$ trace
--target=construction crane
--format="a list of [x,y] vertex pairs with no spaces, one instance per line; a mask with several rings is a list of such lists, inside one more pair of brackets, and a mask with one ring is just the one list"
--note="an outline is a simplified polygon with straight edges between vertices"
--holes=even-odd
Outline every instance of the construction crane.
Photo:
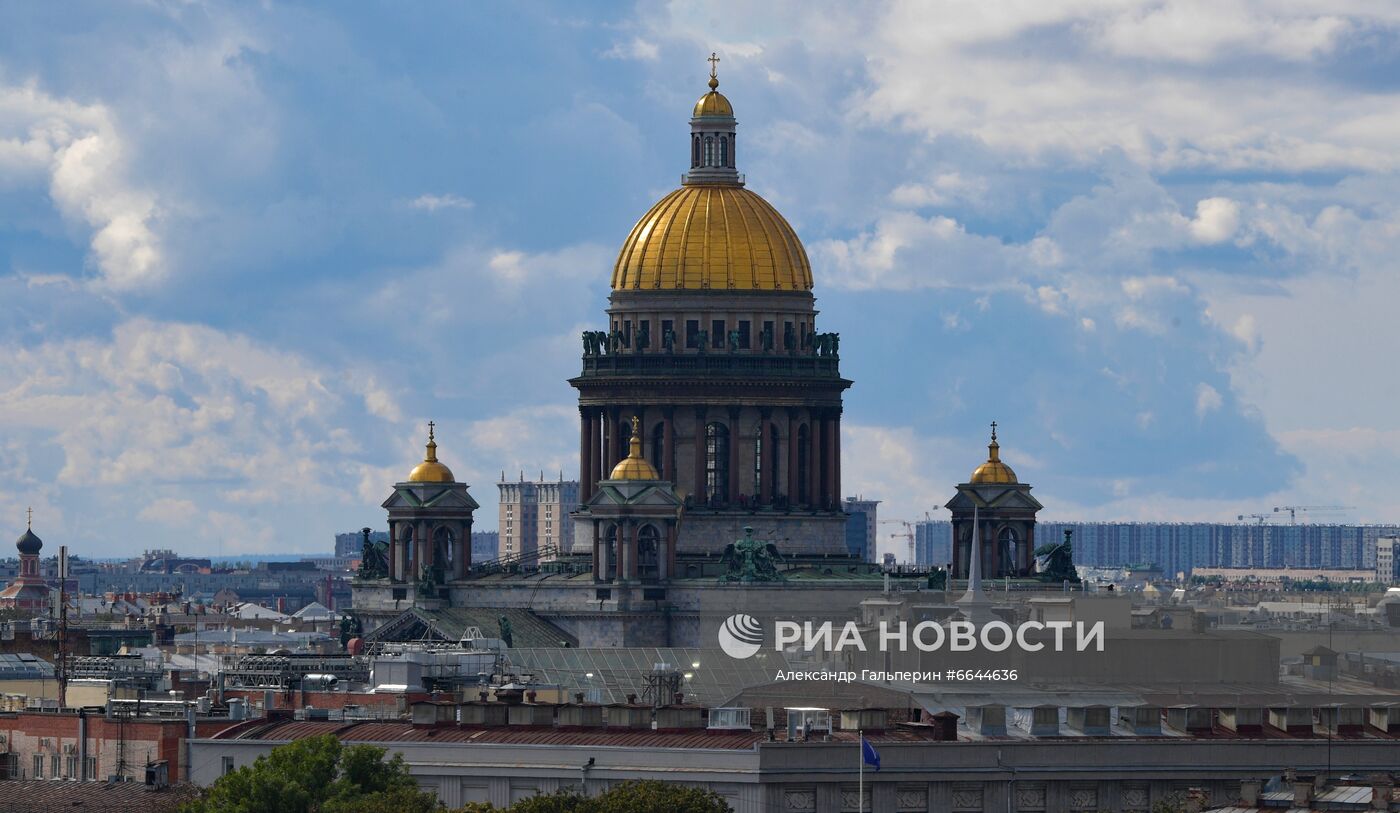
[[1262,525],[1272,517],[1266,514],[1243,514],[1241,515],[1237,515],[1237,521],[1243,522],[1247,519],[1255,521],[1255,524]]
[[1334,513],[1346,511],[1355,509],[1350,506],[1277,506],[1272,509],[1274,513],[1288,512],[1290,517],[1290,524],[1296,524],[1296,517],[1298,512],[1326,513]]
[[915,556],[915,536],[913,524],[906,520],[889,519],[885,520],[878,520],[876,524],[897,524],[902,525],[906,530],[902,533],[892,533],[891,537],[901,537],[905,538],[907,542],[908,556],[907,563],[912,564],[916,561]]

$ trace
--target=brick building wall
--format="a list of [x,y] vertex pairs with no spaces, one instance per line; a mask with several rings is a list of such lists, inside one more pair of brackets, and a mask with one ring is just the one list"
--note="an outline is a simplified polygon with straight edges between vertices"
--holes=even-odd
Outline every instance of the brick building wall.
[[[182,776],[183,750],[188,724],[185,719],[108,719],[99,713],[80,716],[79,711],[59,712],[23,712],[0,715],[0,734],[5,740],[0,746],[0,768],[8,772],[7,778],[48,779],[53,777],[103,779],[116,774],[142,781],[147,762],[167,760],[172,779]],[[226,719],[198,719],[195,724],[197,737],[210,737],[229,724]],[[80,746],[80,730],[86,723],[86,750]]]

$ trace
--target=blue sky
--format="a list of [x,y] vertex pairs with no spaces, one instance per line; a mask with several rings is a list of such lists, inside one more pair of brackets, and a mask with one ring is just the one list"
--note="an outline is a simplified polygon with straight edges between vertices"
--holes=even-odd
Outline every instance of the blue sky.
[[845,415],[846,490],[885,500],[885,516],[914,519],[943,502],[985,455],[986,423],[1001,424],[1004,456],[1045,503],[1047,518],[1223,520],[1285,504],[1342,504],[1352,521],[1400,520],[1400,427],[1393,303],[1400,299],[1397,161],[1400,10],[1364,3],[765,3],[316,4],[140,3],[9,4],[0,9],[0,518],[18,536],[28,504],[41,537],[94,557],[154,548],[259,553],[327,550],[332,532],[383,522],[378,503],[419,458],[426,420],[438,421],[442,455],[485,505],[478,527],[494,527],[497,477],[576,470],[576,415],[565,379],[578,369],[578,331],[601,326],[611,264],[628,228],[684,171],[688,109],[703,89],[711,49],[740,122],[742,172],[798,229],[814,262],[822,328],[842,332],[843,370],[854,380]]

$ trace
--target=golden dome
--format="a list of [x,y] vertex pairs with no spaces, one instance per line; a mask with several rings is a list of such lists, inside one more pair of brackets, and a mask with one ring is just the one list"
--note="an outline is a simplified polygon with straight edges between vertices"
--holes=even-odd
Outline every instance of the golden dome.
[[658,201],[636,224],[622,246],[612,278],[612,289],[812,290],[813,284],[810,262],[802,245],[789,223],[762,197],[738,185],[686,185]]
[[973,484],[1016,484],[1018,480],[1013,470],[999,458],[999,445],[996,438],[995,423],[993,423],[991,441],[988,447],[989,456],[987,461],[978,467],[972,474],[969,482]]
[[636,416],[632,417],[632,434],[629,444],[629,452],[628,457],[620,461],[613,469],[610,475],[609,480],[660,480],[660,475],[656,470],[642,455],[642,443],[640,435],[640,419]]
[[412,470],[408,477],[406,482],[421,483],[452,483],[456,480],[448,467],[437,460],[436,451],[437,447],[434,437],[434,423],[429,421],[429,438],[426,448],[425,459]]

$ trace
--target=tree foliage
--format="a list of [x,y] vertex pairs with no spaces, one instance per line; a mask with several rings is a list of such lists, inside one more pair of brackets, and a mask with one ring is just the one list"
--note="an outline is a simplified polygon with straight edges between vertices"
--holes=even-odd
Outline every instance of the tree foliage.
[[[386,749],[364,745],[346,747],[332,734],[300,740],[277,748],[248,765],[220,778],[197,799],[184,807],[182,813],[432,813],[443,809],[433,794],[419,790],[400,754],[386,759]],[[723,813],[730,813],[731,807],[714,791],[649,780],[623,782],[596,796],[586,796],[577,788],[567,788],[518,801],[504,809],[484,803],[470,803],[455,813]]]
[[363,745],[346,747],[330,734],[282,745],[248,765],[220,778],[195,801],[184,807],[184,813],[400,813],[428,813],[439,808],[435,795],[420,791],[399,754],[385,761],[386,749]]
[[654,813],[659,810],[668,813],[729,813],[732,809],[718,794],[708,790],[651,780],[623,782],[594,797],[586,797],[574,788],[563,789],[551,794],[543,794],[518,801],[506,808],[499,808],[483,803],[471,803],[456,813]]

